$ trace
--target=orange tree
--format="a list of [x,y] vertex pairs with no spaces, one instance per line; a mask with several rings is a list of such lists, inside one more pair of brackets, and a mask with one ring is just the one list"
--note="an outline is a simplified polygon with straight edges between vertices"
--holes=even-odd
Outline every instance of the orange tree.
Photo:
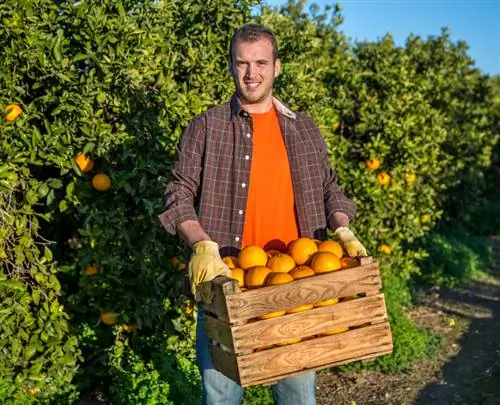
[[169,238],[156,219],[162,208],[162,196],[172,155],[180,133],[192,117],[213,104],[226,99],[232,91],[227,71],[227,46],[231,33],[248,17],[250,1],[201,2],[180,0],[167,2],[94,0],[79,2],[41,0],[36,2],[11,0],[0,5],[0,42],[2,46],[0,101],[2,105],[19,104],[24,114],[1,123],[2,228],[3,268],[0,284],[2,306],[10,309],[4,313],[0,333],[2,398],[6,404],[24,396],[55,401],[58,395],[70,400],[76,389],[84,390],[101,383],[117,403],[170,403],[175,396],[190,402],[199,393],[190,387],[198,380],[193,364],[193,314],[183,290],[184,275],[170,259],[183,253],[177,239]]
[[321,129],[342,185],[357,203],[358,215],[353,226],[371,254],[380,260],[384,274],[384,281],[395,342],[394,354],[377,362],[381,368],[404,369],[415,359],[426,352],[428,339],[401,314],[410,303],[409,279],[420,272],[420,260],[428,255],[427,249],[416,242],[433,230],[443,216],[450,222],[457,218],[450,208],[466,213],[468,206],[460,206],[461,196],[468,200],[483,194],[482,178],[498,140],[491,93],[485,85],[487,78],[474,67],[463,43],[453,44],[446,33],[426,40],[410,37],[404,47],[397,47],[389,34],[378,42],[362,42],[351,45],[337,29],[342,20],[339,5],[325,13],[314,7],[308,14],[303,10],[305,1],[291,1],[279,10],[265,9],[261,19],[278,33],[284,60],[284,70],[278,84],[278,94],[292,106],[313,116]]

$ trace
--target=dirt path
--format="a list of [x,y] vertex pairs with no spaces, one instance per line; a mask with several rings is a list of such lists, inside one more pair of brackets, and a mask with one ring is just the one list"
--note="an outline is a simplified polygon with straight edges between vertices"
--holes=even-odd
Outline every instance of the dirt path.
[[490,239],[496,255],[496,264],[487,275],[465,289],[443,290],[419,293],[417,306],[408,314],[416,324],[444,336],[444,344],[436,358],[417,361],[408,373],[386,374],[370,371],[335,374],[321,373],[318,378],[318,405],[391,404],[406,405],[496,405],[500,404],[500,237]]

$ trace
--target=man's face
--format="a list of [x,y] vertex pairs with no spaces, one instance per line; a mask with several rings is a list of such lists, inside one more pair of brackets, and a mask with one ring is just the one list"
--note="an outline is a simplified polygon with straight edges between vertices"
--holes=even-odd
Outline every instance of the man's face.
[[272,44],[267,38],[263,37],[253,42],[239,41],[234,48],[231,70],[238,94],[242,105],[246,107],[250,107],[251,112],[259,112],[259,107],[266,107],[271,103],[273,83],[280,71],[280,60],[273,61],[273,51]]

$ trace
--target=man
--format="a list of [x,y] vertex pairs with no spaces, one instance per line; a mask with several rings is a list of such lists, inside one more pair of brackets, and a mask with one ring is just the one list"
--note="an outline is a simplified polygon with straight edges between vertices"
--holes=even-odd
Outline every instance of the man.
[[[312,119],[290,110],[272,95],[274,79],[279,75],[281,68],[276,40],[272,32],[261,24],[246,24],[236,31],[230,44],[230,71],[234,80],[236,92],[228,103],[208,110],[191,122],[181,138],[172,172],[173,178],[166,189],[166,211],[159,216],[163,225],[170,233],[179,235],[194,249],[189,265],[189,273],[192,291],[199,300],[198,284],[221,275],[230,275],[229,268],[222,262],[221,255],[234,254],[246,245],[253,244],[266,248],[281,248],[301,235],[325,240],[327,227],[332,229],[351,256],[366,255],[366,250],[347,227],[355,212],[354,203],[346,197],[338,185],[335,171],[331,168],[324,140]],[[224,405],[241,404],[243,388],[212,368],[209,344],[204,328],[204,314],[200,310],[197,328],[197,359],[203,382],[203,404]],[[273,386],[273,394],[278,405],[315,405],[315,373],[310,372],[281,380]]]

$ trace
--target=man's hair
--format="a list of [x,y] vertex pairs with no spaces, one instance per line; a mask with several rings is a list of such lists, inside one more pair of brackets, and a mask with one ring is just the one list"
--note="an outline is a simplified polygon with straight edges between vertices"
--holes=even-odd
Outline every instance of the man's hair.
[[273,50],[273,63],[278,57],[278,47],[277,42],[273,33],[270,29],[265,26],[261,24],[248,23],[244,25],[237,29],[233,36],[231,40],[230,47],[230,62],[233,63],[233,54],[236,46],[240,41],[247,42],[255,42],[263,38],[267,38],[271,42]]

